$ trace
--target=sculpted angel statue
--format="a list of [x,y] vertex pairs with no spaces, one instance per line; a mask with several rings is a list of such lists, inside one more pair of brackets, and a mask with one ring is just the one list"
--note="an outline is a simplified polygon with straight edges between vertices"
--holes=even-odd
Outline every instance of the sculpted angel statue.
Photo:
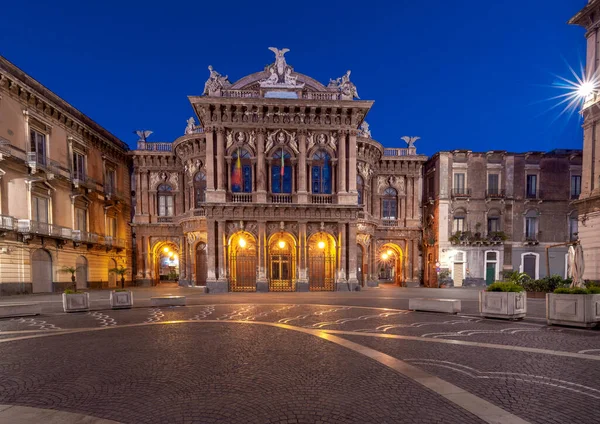
[[413,148],[416,141],[420,139],[420,137],[414,137],[404,136],[400,138],[405,141],[407,143],[408,147],[409,148]]
[[203,94],[209,94],[213,93],[217,90],[231,84],[228,80],[228,76],[223,76],[218,72],[210,65],[208,67],[210,73],[209,78],[206,82],[205,85]]
[[274,52],[276,57],[275,66],[276,71],[278,76],[284,77],[287,64],[284,55],[291,49],[286,48],[280,49],[273,47],[269,47],[268,49]]
[[193,134],[196,128],[195,121],[193,117],[190,117],[187,121],[187,125],[185,130],[185,134]]
[[367,138],[371,138],[371,133],[369,127],[369,125],[365,119],[360,126],[359,129],[360,133],[359,134],[364,137]]

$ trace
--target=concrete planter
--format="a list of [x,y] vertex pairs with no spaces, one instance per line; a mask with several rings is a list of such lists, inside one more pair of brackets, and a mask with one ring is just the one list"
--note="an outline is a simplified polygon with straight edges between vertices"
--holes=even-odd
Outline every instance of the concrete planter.
[[113,290],[110,294],[110,304],[112,309],[127,309],[132,308],[133,304],[133,295],[131,291],[117,291]]
[[65,312],[72,312],[89,311],[89,307],[90,303],[89,298],[89,293],[85,292],[87,293],[62,294],[63,308]]
[[481,315],[485,317],[507,319],[511,320],[525,318],[527,309],[527,292],[495,292],[481,291],[479,294],[479,310]]
[[548,324],[554,324],[579,327],[594,327],[600,320],[600,294],[558,294],[548,293],[546,296],[546,316]]

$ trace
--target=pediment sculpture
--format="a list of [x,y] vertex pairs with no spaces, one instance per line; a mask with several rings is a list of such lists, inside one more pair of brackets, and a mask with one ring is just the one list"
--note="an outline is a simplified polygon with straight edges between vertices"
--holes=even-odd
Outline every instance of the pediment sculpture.
[[210,73],[209,78],[206,82],[204,88],[203,95],[207,95],[211,96],[216,95],[220,95],[220,90],[232,86],[228,79],[228,76],[222,76],[219,72],[215,71],[210,64],[208,67]]
[[265,148],[266,153],[267,151],[268,153],[275,144],[286,145],[292,149],[296,155],[299,153],[297,137],[295,132],[289,132],[285,130],[281,129],[267,133],[267,140]]
[[369,125],[365,119],[360,126],[359,129],[359,136],[361,137],[370,138],[372,137],[371,134],[369,127]]
[[339,90],[341,100],[353,100],[354,98],[361,99],[358,95],[356,86],[350,81],[350,76],[351,72],[349,69],[344,76],[334,79],[330,79],[328,86],[328,88],[335,88]]
[[410,148],[415,148],[414,143],[420,139],[420,137],[414,137],[404,136],[400,138],[405,141],[407,143],[407,147]]
[[187,125],[185,129],[185,135],[191,134],[195,132],[197,127],[195,121],[193,117],[190,117],[187,121]]
[[399,195],[405,194],[405,182],[403,176],[379,176],[377,182],[377,190],[378,194],[382,195],[385,189],[389,187],[396,189]]
[[287,64],[284,54],[291,50],[286,48],[280,49],[273,47],[268,48],[275,53],[275,62],[267,67],[266,70],[269,74],[268,77],[260,82],[260,87],[263,88],[271,87],[284,88],[303,88],[305,84],[297,81],[297,75],[292,75],[293,68]]

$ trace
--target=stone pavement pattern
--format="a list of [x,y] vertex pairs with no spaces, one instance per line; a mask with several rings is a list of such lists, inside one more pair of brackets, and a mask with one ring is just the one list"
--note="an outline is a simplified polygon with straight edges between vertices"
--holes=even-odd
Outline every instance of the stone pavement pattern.
[[338,305],[268,304],[204,304],[179,308],[150,308],[70,314],[50,314],[29,318],[0,320],[0,404],[25,405],[86,414],[116,421],[136,423],[156,422],[359,423],[435,422],[456,423],[481,422],[479,418],[405,376],[362,355],[321,338],[271,326],[283,324],[313,331],[326,331],[397,358],[437,376],[530,422],[597,422],[600,411],[600,331],[547,327],[537,322],[511,322],[392,309]]

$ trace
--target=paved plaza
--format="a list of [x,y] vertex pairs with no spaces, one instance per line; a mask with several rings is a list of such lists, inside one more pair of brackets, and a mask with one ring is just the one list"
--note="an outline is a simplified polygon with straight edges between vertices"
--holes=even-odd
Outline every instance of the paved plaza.
[[[2,298],[0,302],[20,300],[44,302],[42,316],[0,320],[0,423],[75,422],[98,423],[477,423],[597,423],[600,419],[600,331],[547,326],[542,322],[543,300],[529,300],[533,316],[521,322],[483,320],[476,315],[477,291],[385,288],[352,293],[206,294],[190,289],[151,289],[134,291],[136,308],[129,310],[108,310],[108,292],[92,292],[92,312],[63,314],[56,295]],[[459,316],[407,311],[408,297],[461,297],[464,311]],[[187,307],[149,307],[149,297],[161,293],[187,294]]]

